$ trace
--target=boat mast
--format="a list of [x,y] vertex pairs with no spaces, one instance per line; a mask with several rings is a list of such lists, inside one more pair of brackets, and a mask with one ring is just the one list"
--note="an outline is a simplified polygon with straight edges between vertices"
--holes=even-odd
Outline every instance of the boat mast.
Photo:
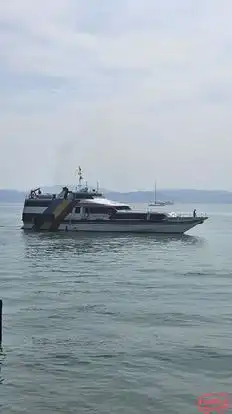
[[82,183],[81,185],[83,178],[82,171],[80,165],[78,168],[79,183],[78,187],[79,187],[80,190],[82,185]]
[[155,186],[154,199],[155,205],[156,203],[156,180],[155,182]]

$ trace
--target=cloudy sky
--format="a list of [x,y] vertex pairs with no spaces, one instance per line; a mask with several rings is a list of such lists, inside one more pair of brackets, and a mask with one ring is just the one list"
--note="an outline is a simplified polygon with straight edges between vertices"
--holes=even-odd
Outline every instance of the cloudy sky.
[[75,170],[79,164],[83,167],[86,178],[92,183],[99,179],[101,187],[119,190],[140,189],[153,187],[155,178],[160,188],[218,188],[232,190],[232,0],[7,0],[0,3],[0,188],[17,188],[22,189],[38,185],[75,182]]

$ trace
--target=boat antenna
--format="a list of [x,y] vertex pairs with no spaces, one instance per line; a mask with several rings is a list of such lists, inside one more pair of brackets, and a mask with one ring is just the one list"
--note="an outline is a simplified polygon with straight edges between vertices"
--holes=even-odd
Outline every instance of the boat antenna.
[[79,184],[79,186],[78,184],[79,188],[81,188],[81,185],[83,178],[82,170],[80,166],[78,168]]

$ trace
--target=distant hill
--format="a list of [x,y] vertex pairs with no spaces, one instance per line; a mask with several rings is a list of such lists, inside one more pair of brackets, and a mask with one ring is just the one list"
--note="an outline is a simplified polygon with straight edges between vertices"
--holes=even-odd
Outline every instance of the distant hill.
[[1,190],[0,188],[0,202],[21,202],[23,201],[25,197],[25,193],[24,192],[20,192],[16,190]]
[[[167,190],[157,191],[157,200],[173,201],[175,203],[200,203],[205,204],[209,203],[216,204],[232,204],[232,192],[216,190],[214,191],[201,190],[181,189],[175,189],[171,190]],[[138,191],[122,193],[123,192],[115,192],[108,190],[102,190],[105,195],[110,199],[123,202],[132,203],[147,203],[152,200],[154,196],[152,191]],[[7,190],[3,189],[5,190],[0,190],[0,202],[23,202],[25,197],[25,193],[20,191],[12,190]],[[61,187],[59,186],[54,186],[52,187],[45,187],[43,190],[46,192],[59,192]]]
[[[199,203],[206,204],[210,203],[217,204],[232,204],[232,192],[222,191],[218,190],[212,191],[201,190],[181,189],[166,190],[157,191],[157,200],[172,201],[175,203]],[[107,196],[113,200],[124,201],[122,202],[145,203],[153,200],[154,196],[153,192],[148,191],[128,192],[126,193],[114,192],[107,192]]]

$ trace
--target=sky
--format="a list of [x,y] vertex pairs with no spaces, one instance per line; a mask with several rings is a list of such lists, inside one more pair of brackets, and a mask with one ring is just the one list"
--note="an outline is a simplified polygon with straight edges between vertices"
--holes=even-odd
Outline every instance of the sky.
[[76,168],[81,164],[86,180],[93,185],[98,179],[102,188],[124,191],[153,188],[156,179],[158,188],[232,189],[232,27],[231,22],[232,0],[28,0],[7,0],[0,3],[0,188],[28,189],[37,186],[74,183]]

